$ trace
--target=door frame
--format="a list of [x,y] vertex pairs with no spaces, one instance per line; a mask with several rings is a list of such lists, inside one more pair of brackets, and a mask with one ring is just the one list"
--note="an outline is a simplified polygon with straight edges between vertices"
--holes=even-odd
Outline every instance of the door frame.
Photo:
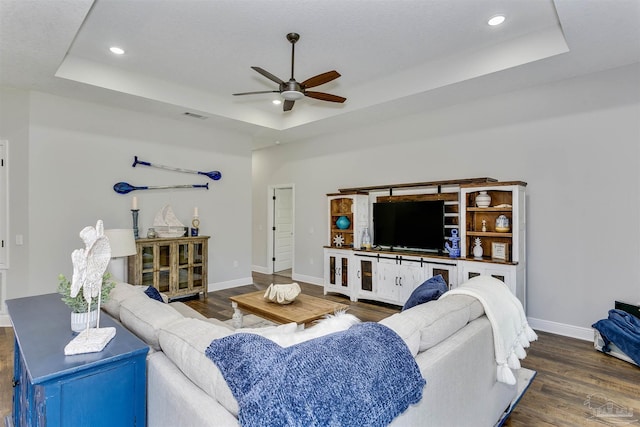
[[276,189],[291,189],[292,207],[292,229],[294,230],[292,242],[292,277],[293,277],[295,265],[295,239],[296,235],[295,230],[295,184],[281,184],[279,185],[272,185],[268,186],[267,197],[267,246],[267,274],[274,274],[274,263],[273,259],[274,255],[274,232],[273,228],[275,224],[274,207],[275,209],[274,197]]

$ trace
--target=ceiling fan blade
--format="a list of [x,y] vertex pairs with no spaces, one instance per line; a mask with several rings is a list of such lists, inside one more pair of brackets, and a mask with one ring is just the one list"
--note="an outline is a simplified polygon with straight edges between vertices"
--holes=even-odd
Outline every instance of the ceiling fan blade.
[[285,82],[281,79],[261,68],[260,67],[252,66],[251,68],[262,75],[275,82],[279,84],[285,84]]
[[309,91],[305,91],[305,95],[309,97],[325,101],[335,102],[340,103],[344,103],[346,100],[346,98],[339,96],[321,92]]
[[329,82],[341,76],[337,71],[333,70],[315,76],[308,79],[301,83],[301,87],[310,88],[324,84]]
[[295,101],[291,100],[285,100],[283,104],[283,111],[289,111],[293,108]]
[[269,93],[279,93],[279,91],[275,90],[271,90],[273,91],[258,91],[239,93],[237,93],[231,94],[235,96],[246,95],[260,94]]

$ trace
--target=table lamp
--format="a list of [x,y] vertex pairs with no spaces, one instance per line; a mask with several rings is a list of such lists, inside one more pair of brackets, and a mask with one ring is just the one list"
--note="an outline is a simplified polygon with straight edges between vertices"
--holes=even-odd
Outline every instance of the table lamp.
[[127,283],[127,257],[136,254],[136,247],[133,229],[108,229],[103,232],[108,237],[111,248],[111,258],[107,270],[112,276],[113,280],[121,280]]

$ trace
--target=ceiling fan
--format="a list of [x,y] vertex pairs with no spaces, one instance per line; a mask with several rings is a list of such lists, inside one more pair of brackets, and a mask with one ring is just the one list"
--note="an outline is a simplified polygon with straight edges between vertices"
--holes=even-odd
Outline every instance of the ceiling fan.
[[293,107],[295,101],[306,96],[325,101],[343,103],[347,99],[343,97],[322,92],[310,91],[306,90],[329,82],[341,76],[337,71],[333,70],[317,75],[299,83],[294,79],[294,64],[295,44],[300,38],[299,34],[295,33],[289,33],[286,37],[292,46],[291,63],[291,76],[290,80],[286,82],[265,70],[256,66],[251,66],[252,69],[271,80],[279,84],[279,89],[271,91],[261,91],[238,93],[233,93],[234,96],[270,93],[280,93],[284,100],[283,111],[290,111]]

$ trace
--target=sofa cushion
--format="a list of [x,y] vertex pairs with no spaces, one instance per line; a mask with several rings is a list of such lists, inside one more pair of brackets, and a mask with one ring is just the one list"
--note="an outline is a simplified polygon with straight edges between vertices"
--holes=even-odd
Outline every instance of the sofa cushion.
[[158,351],[160,347],[158,340],[158,332],[161,327],[168,324],[184,318],[182,315],[171,306],[149,298],[142,291],[138,295],[134,295],[122,301],[120,305],[120,320],[124,326],[153,348]]
[[[424,313],[423,322],[423,326],[420,331],[420,344],[419,351],[424,351],[443,341],[463,327],[469,322],[469,309],[468,305],[457,300],[450,303],[446,300],[431,302],[434,303],[438,302],[440,304],[434,304]],[[422,306],[414,307],[419,311]]]
[[421,304],[437,299],[448,290],[447,284],[441,275],[437,275],[428,279],[414,290],[404,305],[402,311],[406,310],[415,306]]
[[102,309],[108,313],[112,317],[117,320],[120,320],[120,306],[123,301],[128,298],[142,293],[145,287],[132,285],[124,282],[116,282],[115,286],[110,292],[108,301],[102,304]]
[[413,355],[426,350],[444,340],[463,327],[470,321],[471,307],[476,315],[482,315],[476,306],[477,300],[471,297],[460,295],[453,295],[447,299],[435,300],[415,306],[409,309],[391,316],[379,322],[389,327],[402,337]]
[[199,319],[186,318],[164,326],[159,332],[159,340],[162,350],[171,361],[195,384],[210,396],[216,400],[230,412],[237,417],[239,409],[238,405],[222,374],[214,363],[206,357],[205,350],[213,340],[233,334],[234,331],[226,327],[222,327]]

